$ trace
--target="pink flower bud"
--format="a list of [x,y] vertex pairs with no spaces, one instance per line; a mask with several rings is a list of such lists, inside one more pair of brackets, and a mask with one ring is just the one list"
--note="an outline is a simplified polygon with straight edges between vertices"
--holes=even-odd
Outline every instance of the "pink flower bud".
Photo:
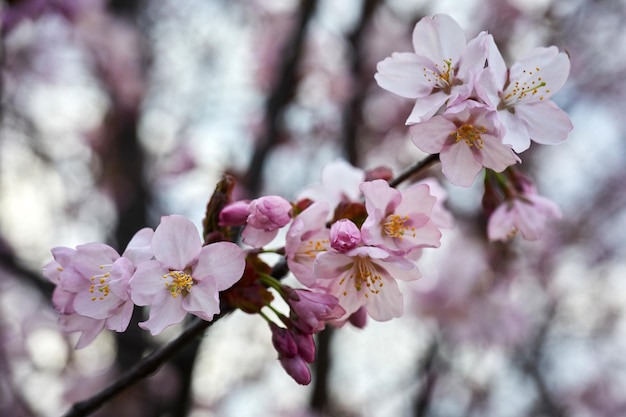
[[297,346],[298,350],[298,355],[305,361],[309,363],[314,362],[315,358],[315,353],[316,349],[312,334],[308,333],[303,333],[296,329],[293,329],[291,333],[294,340]]
[[241,226],[246,224],[246,221],[249,215],[248,206],[249,208],[250,203],[249,201],[241,200],[229,204],[222,209],[219,215],[219,226]]
[[289,375],[298,383],[302,385],[308,385],[311,381],[311,373],[306,363],[300,356],[289,358],[281,358],[280,362],[282,366]]
[[363,328],[366,326],[367,322],[367,310],[365,307],[361,307],[355,312],[351,315],[349,316],[348,321],[354,326],[358,328]]
[[292,358],[298,355],[298,347],[291,333],[287,329],[279,327],[271,322],[270,327],[272,331],[272,343],[279,355],[279,358]]
[[333,224],[330,229],[330,241],[331,247],[339,252],[344,253],[356,247],[361,241],[361,233],[358,227],[351,221],[347,219],[341,219]]
[[332,320],[341,317],[345,314],[345,310],[338,304],[338,300],[335,296],[328,294],[315,292],[308,290],[294,290],[288,287],[284,288],[289,297],[288,301],[292,313],[291,317],[295,326],[302,331],[306,333],[316,333],[324,329],[326,321]]
[[249,216],[246,222],[252,227],[266,231],[271,231],[276,230],[288,224],[291,218],[292,206],[288,201],[281,197],[277,196],[265,196],[252,201],[248,207]]

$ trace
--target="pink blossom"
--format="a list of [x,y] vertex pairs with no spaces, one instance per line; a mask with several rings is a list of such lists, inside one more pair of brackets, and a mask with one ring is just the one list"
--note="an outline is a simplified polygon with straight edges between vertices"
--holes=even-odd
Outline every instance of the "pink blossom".
[[381,248],[366,246],[360,246],[344,254],[333,251],[321,253],[315,261],[313,275],[319,280],[330,280],[326,286],[328,292],[339,299],[339,304],[347,313],[339,319],[345,319],[362,307],[366,307],[369,315],[375,320],[384,321],[403,315],[403,299],[395,280],[410,281],[418,279],[421,275],[415,263],[404,257],[393,255]]
[[244,253],[238,246],[230,242],[219,242],[203,246],[197,230],[191,221],[179,215],[163,216],[153,236],[152,247],[155,259],[139,265],[130,282],[132,300],[138,305],[150,305],[150,315],[147,321],[140,323],[140,327],[147,329],[154,335],[171,325],[182,321],[186,314],[190,313],[208,321],[220,311],[218,293],[230,287],[241,278],[245,266]]
[[474,101],[469,100],[450,108],[446,112],[427,121],[410,127],[411,138],[415,145],[423,151],[432,154],[439,153],[444,175],[455,185],[467,187],[471,186],[483,166],[498,172],[502,171],[507,167],[520,161],[509,145],[503,145],[501,141],[501,133],[497,120],[497,113]]
[[389,57],[378,63],[375,78],[379,86],[393,93],[407,98],[416,99],[415,105],[406,122],[409,125],[429,120],[445,104],[451,105],[458,101],[466,99],[471,95],[475,78],[484,67],[487,56],[487,40],[492,37],[484,32],[468,42],[463,29],[448,15],[439,14],[422,18],[415,26],[412,37],[415,53],[394,53]]
[[490,216],[488,224],[488,236],[490,240],[507,240],[513,236],[519,231],[525,240],[536,240],[540,238],[545,228],[547,219],[557,219],[561,218],[561,212],[557,205],[548,199],[533,192],[520,195],[518,198],[504,201]]
[[570,64],[569,57],[554,46],[537,48],[531,51],[508,70],[496,45],[491,38],[489,45],[489,66],[479,75],[476,90],[480,98],[498,112],[500,119],[506,130],[502,143],[511,145],[516,152],[521,152],[529,148],[531,140],[543,144],[557,144],[565,141],[573,126],[567,114],[550,99],[565,83],[569,74]]
[[341,219],[334,223],[333,223],[330,229],[330,246],[339,252],[344,253],[356,247],[361,241],[361,233],[359,229],[351,220],[345,219]]
[[312,334],[302,332],[296,328],[281,328],[273,323],[269,323],[272,334],[272,344],[278,353],[280,363],[287,373],[297,382],[302,385],[308,385],[311,380],[311,373],[306,363],[312,363],[315,359],[315,345],[313,339]]
[[342,316],[346,313],[338,304],[338,299],[330,294],[320,293],[304,289],[296,289],[286,288],[288,297],[288,301],[291,311],[291,318],[295,327],[306,333],[317,333],[325,328],[325,322]]
[[286,240],[285,250],[287,262],[290,270],[301,283],[309,287],[313,286],[315,280],[312,275],[313,265],[316,258],[319,254],[328,250],[329,246],[329,231],[326,227],[326,221],[329,212],[328,203],[324,202],[316,202],[300,213],[293,221],[287,233]]
[[219,225],[224,227],[225,226],[241,226],[245,225],[249,214],[248,208],[250,204],[250,201],[242,200],[231,203],[227,205],[220,211],[219,218]]
[[384,180],[377,180],[362,183],[360,187],[365,198],[368,216],[362,226],[362,234],[364,243],[381,247],[398,254],[404,254],[414,249],[426,247],[438,247],[440,243],[441,233],[431,220],[430,214],[437,200],[430,194],[428,185],[414,185],[401,192],[393,188]]
[[254,200],[248,205],[248,211],[247,224],[242,233],[243,242],[254,247],[261,247],[270,242],[275,238],[280,228],[288,224],[291,220],[292,206],[288,201],[281,197],[277,196],[265,196]]
[[150,243],[153,231],[146,227],[135,234],[122,256],[109,246],[101,243],[90,243],[78,246],[76,250],[60,247],[52,249],[54,259],[43,268],[43,275],[57,285],[53,297],[55,308],[59,311],[62,328],[67,332],[82,332],[76,348],[84,347],[89,344],[103,328],[120,332],[125,331],[130,321],[134,305],[130,298],[129,281],[135,270],[135,265],[152,258]]

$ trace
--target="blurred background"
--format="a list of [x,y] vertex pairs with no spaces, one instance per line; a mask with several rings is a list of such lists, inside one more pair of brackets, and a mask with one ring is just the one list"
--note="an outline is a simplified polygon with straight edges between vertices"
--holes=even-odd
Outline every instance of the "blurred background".
[[[182,328],[176,325],[154,339],[133,324],[125,334],[103,333],[87,349],[74,350],[75,337],[60,334],[50,299],[52,289],[39,273],[52,248],[101,240],[122,251],[131,236],[143,226],[155,227],[162,214],[183,214],[200,226],[208,199],[223,171],[237,177],[237,198],[276,193],[290,199],[305,186],[320,181],[321,166],[340,157],[366,170],[383,164],[397,173],[425,156],[410,143],[404,123],[413,103],[380,89],[373,80],[376,63],[396,51],[411,52],[411,30],[422,16],[447,12],[472,36],[485,29],[492,33],[509,64],[536,46],[555,45],[569,54],[572,65],[569,82],[553,99],[570,114],[575,127],[566,143],[553,147],[536,145],[521,155],[523,170],[535,177],[540,193],[560,204],[564,219],[550,224],[542,240],[534,242],[487,243],[479,180],[468,190],[449,185],[436,164],[430,171],[448,192],[447,208],[455,215],[456,228],[444,231],[442,248],[430,251],[420,263],[424,278],[405,287],[406,316],[393,321],[324,331],[317,340],[318,354],[312,385],[300,387],[284,373],[271,346],[269,329],[261,318],[238,312],[216,323],[203,337],[152,376],[98,410],[96,416],[349,416],[500,416],[626,416],[626,139],[623,121],[626,97],[626,2],[622,0],[299,0],[14,0],[1,2],[0,216],[0,416],[56,416],[106,386],[149,351],[175,337]],[[143,320],[137,308],[133,323]]]

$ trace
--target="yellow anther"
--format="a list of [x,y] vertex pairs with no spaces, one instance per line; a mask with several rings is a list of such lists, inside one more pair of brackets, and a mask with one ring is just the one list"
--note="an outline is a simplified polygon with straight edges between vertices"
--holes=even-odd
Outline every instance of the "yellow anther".
[[484,145],[484,141],[481,136],[482,133],[486,133],[487,129],[483,126],[476,127],[472,124],[464,124],[455,131],[456,139],[455,139],[457,143],[463,140],[470,147],[475,146],[479,149],[482,149]]
[[163,276],[163,278],[171,277],[173,281],[165,284],[167,288],[170,292],[173,298],[175,298],[181,294],[185,295],[190,292],[193,285],[193,278],[187,273],[183,271],[170,271],[169,273]]
[[405,224],[409,219],[409,216],[401,216],[394,214],[388,216],[383,224],[383,229],[385,233],[389,236],[394,238],[398,238],[402,239],[406,232],[408,228]]

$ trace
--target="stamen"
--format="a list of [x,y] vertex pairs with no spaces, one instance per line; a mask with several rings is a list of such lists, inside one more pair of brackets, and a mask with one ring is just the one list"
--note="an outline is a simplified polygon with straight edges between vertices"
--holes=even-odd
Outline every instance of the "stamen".
[[409,216],[402,216],[394,214],[388,216],[383,224],[383,231],[389,236],[393,238],[399,238],[401,241],[406,232],[412,232],[412,236],[415,237],[415,227],[410,227],[406,226],[406,222],[409,221]]
[[[370,293],[371,294],[375,295],[380,293],[380,290],[383,286],[382,278],[375,268],[369,258],[356,257],[355,262],[352,267],[350,273],[345,276],[340,282],[340,286],[345,282],[346,278],[349,280],[353,280],[353,285],[357,292],[366,289],[367,291],[364,295],[367,299]],[[347,291],[344,291],[342,295],[347,296]]]
[[[108,283],[110,276],[110,272],[108,271],[104,273],[90,277],[91,285],[89,291],[91,294],[95,294],[97,290],[100,294],[99,296],[95,296],[90,299],[93,301],[101,301],[105,299],[110,293],[110,289]],[[111,265],[101,265],[97,268],[101,269],[110,268]]]
[[183,271],[170,271],[169,273],[162,276],[165,280],[166,278],[171,277],[173,282],[166,282],[165,285],[170,292],[173,298],[175,298],[182,294],[184,296],[190,292],[193,285],[194,284],[192,276],[187,273]]
[[456,141],[457,143],[463,140],[470,147],[475,146],[479,149],[482,149],[484,146],[484,141],[481,136],[482,133],[486,133],[487,129],[483,126],[476,127],[471,124],[464,124],[456,130]]

